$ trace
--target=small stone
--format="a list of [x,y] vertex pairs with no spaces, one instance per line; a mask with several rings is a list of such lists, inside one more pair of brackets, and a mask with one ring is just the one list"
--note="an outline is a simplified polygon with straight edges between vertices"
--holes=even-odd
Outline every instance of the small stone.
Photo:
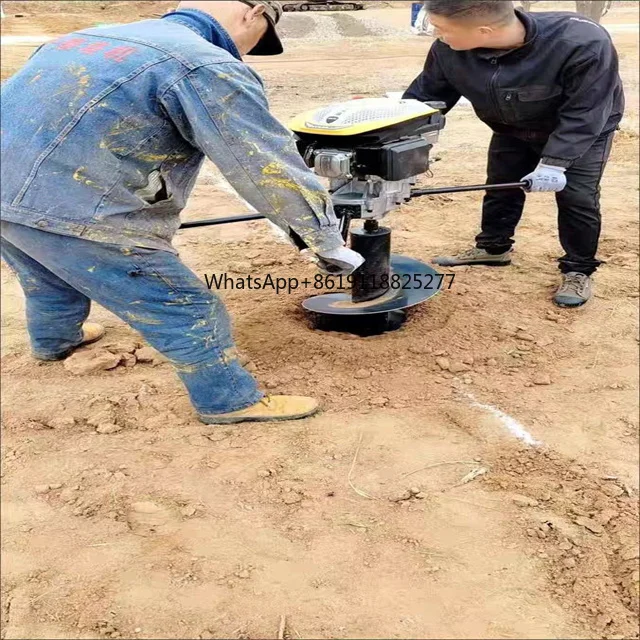
[[605,628],[612,622],[612,618],[605,614],[599,614],[596,619],[596,626],[600,631],[604,631]]
[[97,426],[96,431],[99,434],[113,434],[118,432],[122,430],[122,427],[113,423],[103,423]]
[[579,525],[584,527],[590,531],[595,534],[602,534],[604,531],[604,527],[596,521],[586,517],[579,517],[574,521]]
[[412,495],[416,495],[420,493],[421,492],[420,488],[416,487],[413,487],[409,489],[409,491]]
[[229,272],[234,273],[239,273],[246,274],[250,273],[251,269],[251,263],[245,262],[239,261],[241,262],[233,262],[229,264],[227,268]]
[[562,565],[566,568],[573,568],[576,566],[576,562],[575,558],[569,557],[570,558],[566,558],[562,561]]
[[624,494],[624,489],[613,483],[608,483],[601,486],[601,490],[609,497],[618,497]]
[[619,517],[620,513],[616,510],[610,509],[605,509],[597,514],[593,519],[600,524],[605,525],[609,523],[613,518]]
[[407,348],[407,352],[417,355],[425,355],[431,353],[431,348],[426,345],[422,345],[418,344],[419,345],[412,345]]
[[532,498],[524,496],[515,496],[511,499],[517,506],[524,507],[534,507],[539,505],[538,501]]
[[189,518],[196,514],[197,510],[195,506],[188,505],[181,509],[181,514],[185,517]]
[[37,494],[45,494],[49,492],[50,488],[51,487],[47,484],[42,484],[40,485],[35,485],[34,489]]
[[537,530],[537,534],[538,538],[542,539],[546,539],[547,535],[544,531],[540,530]]
[[57,490],[62,488],[62,483],[56,483],[54,484],[50,484],[49,487],[50,490]]
[[382,406],[386,405],[389,401],[388,398],[382,397],[377,397],[369,400],[369,404],[373,406]]
[[113,353],[119,355],[125,353],[133,354],[140,345],[135,339],[126,339],[126,338],[107,342],[103,339],[100,343],[101,346]]
[[71,428],[75,426],[75,419],[70,416],[60,416],[52,419],[48,422],[48,426],[53,429],[60,429]]
[[90,414],[87,418],[88,425],[95,427],[105,423],[114,423],[116,418],[114,407],[109,404],[101,404],[96,409],[94,413]]
[[549,385],[553,383],[549,375],[544,373],[538,373],[532,378],[532,382],[536,385]]
[[546,337],[544,337],[537,340],[536,341],[536,345],[540,347],[544,347],[549,346],[554,343],[553,339]]
[[496,367],[498,364],[497,360],[491,358],[487,360],[487,366]]
[[455,374],[465,372],[470,370],[470,366],[465,364],[461,362],[451,362],[449,368],[450,372]]
[[285,495],[282,499],[283,502],[288,505],[292,505],[298,503],[302,501],[302,497],[299,493],[291,492]]
[[72,488],[68,488],[63,490],[60,494],[60,498],[63,502],[68,503],[75,502],[76,498],[75,490]]
[[244,365],[245,370],[251,373],[256,373],[258,369],[256,364],[253,362],[248,362],[248,363]]
[[65,369],[74,375],[85,375],[102,371],[110,370],[116,368],[120,362],[120,356],[112,353],[106,350],[91,350],[89,351],[79,351],[73,354],[65,360],[63,365]]
[[564,551],[570,551],[573,547],[573,545],[567,540],[565,540],[558,545],[559,548]]
[[155,350],[147,346],[136,350],[135,355],[137,362],[144,363],[152,363],[155,361],[157,353]]
[[443,357],[438,357],[440,358],[436,358],[436,363],[440,369],[445,370],[443,371],[448,371],[450,367],[450,363],[448,359]]
[[275,258],[259,258],[253,260],[251,264],[254,267],[263,267],[272,266],[278,263]]
[[355,372],[354,377],[357,379],[365,379],[371,377],[371,373],[369,370],[363,369],[359,369]]
[[244,579],[248,579],[252,576],[248,570],[244,569],[235,574],[239,578]]
[[535,339],[536,340],[534,336],[530,334],[525,332],[520,331],[516,334],[516,338],[523,341],[530,342],[535,342]]
[[640,555],[638,547],[634,545],[623,548],[620,552],[620,556],[622,560],[627,561],[635,560],[640,558]]
[[467,356],[462,359],[462,363],[470,366],[474,364],[474,358],[471,356]]
[[121,364],[126,367],[130,368],[135,366],[137,362],[137,357],[133,354],[128,353],[124,353],[120,355],[121,359]]
[[536,530],[530,528],[526,530],[526,532],[527,536],[531,537],[535,537],[536,535]]
[[266,478],[270,477],[271,473],[267,470],[262,470],[258,471],[257,475],[262,478]]

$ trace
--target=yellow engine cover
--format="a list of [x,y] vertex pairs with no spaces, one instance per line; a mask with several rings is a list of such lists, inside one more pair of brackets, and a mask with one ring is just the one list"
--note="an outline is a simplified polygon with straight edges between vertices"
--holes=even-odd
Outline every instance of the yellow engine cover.
[[368,98],[366,99],[356,99],[340,103],[334,103],[328,106],[301,114],[292,120],[289,127],[293,132],[329,136],[352,136],[372,132],[416,119],[431,116],[439,111],[416,100],[398,100],[390,98]]

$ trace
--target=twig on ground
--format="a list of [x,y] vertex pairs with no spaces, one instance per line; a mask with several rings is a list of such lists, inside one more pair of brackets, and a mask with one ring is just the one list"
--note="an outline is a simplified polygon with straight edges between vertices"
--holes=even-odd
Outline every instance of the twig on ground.
[[286,616],[282,614],[280,621],[279,629],[278,634],[278,640],[284,640],[285,638],[286,624]]
[[481,476],[486,474],[488,471],[488,469],[484,467],[481,467],[473,470],[461,479],[458,483],[453,486],[455,487],[460,486],[468,483]]
[[362,497],[369,499],[377,500],[378,498],[374,497],[359,489],[353,484],[352,479],[353,472],[356,464],[358,455],[361,447],[364,434],[361,432],[358,444],[355,452],[350,470],[348,476],[348,484],[356,493]]
[[448,462],[442,462],[431,464],[421,468],[401,475],[400,477],[407,477],[416,473],[429,469],[447,465],[455,465],[464,464],[475,465],[478,463],[475,461],[450,461]]
[[341,524],[344,526],[348,526],[363,529],[368,530],[369,526],[358,523],[352,522],[346,522]]

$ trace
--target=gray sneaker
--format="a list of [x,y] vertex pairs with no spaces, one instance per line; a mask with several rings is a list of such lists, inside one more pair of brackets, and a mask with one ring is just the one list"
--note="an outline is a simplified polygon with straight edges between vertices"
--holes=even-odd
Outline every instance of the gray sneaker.
[[448,267],[467,265],[506,266],[511,265],[511,257],[513,253],[513,248],[504,253],[495,255],[490,254],[486,250],[473,247],[454,256],[445,256],[434,258],[433,263],[441,266]]
[[576,272],[570,272],[563,275],[563,282],[554,297],[555,304],[561,307],[578,307],[583,305],[592,297],[592,282],[589,276]]

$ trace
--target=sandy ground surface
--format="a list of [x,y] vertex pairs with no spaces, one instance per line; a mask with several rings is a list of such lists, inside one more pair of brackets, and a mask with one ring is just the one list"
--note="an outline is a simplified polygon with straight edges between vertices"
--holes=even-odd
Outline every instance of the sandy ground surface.
[[[638,589],[638,48],[636,32],[615,33],[630,105],[603,182],[604,225],[595,299],[580,312],[558,311],[549,300],[559,280],[555,259],[559,254],[553,197],[530,197],[518,237],[518,253],[511,269],[458,269],[453,287],[414,312],[401,332],[367,339],[311,331],[299,308],[307,293],[221,291],[234,319],[236,338],[260,381],[272,392],[306,393],[321,398],[327,410],[320,416],[292,424],[207,428],[197,421],[170,366],[158,359],[79,378],[59,363],[38,364],[30,358],[23,318],[23,297],[13,275],[2,265],[3,411],[2,474],[2,638],[275,638],[286,615],[285,638],[629,638],[637,636]],[[273,110],[284,122],[299,111],[335,100],[402,90],[419,71],[430,42],[409,34],[407,4],[344,15],[286,16],[289,53],[274,61],[252,61],[268,83]],[[288,245],[279,243],[265,222],[183,232],[175,241],[185,261],[198,275],[225,273],[294,276],[316,273]],[[480,199],[471,193],[417,201],[390,216],[395,251],[423,260],[467,245],[477,231]],[[171,3],[96,3],[78,13],[78,3],[54,3],[50,15],[34,10],[35,3],[4,2],[5,12],[29,14],[3,21],[3,35],[58,34],[88,25],[152,15]],[[489,132],[466,108],[453,111],[438,147],[430,185],[482,183]],[[207,165],[183,218],[187,219],[238,213],[246,210]],[[107,325],[109,336],[93,348],[129,355],[141,345],[139,336],[105,310],[95,307],[91,317]],[[29,46],[2,47],[2,78],[14,73],[31,51]],[[637,24],[637,10],[623,5],[605,19],[611,24]],[[96,433],[97,425],[115,423],[116,433]],[[459,482],[477,469],[487,471],[470,483]],[[538,444],[530,445],[514,436],[525,431]]]

